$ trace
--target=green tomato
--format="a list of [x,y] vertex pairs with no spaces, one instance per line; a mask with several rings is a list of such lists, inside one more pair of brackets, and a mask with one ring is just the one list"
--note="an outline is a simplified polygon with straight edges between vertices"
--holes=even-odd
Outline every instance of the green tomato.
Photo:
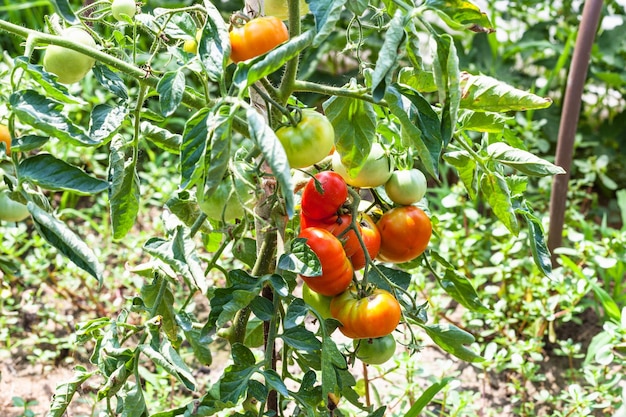
[[201,39],[202,33],[202,29],[198,29],[195,38],[190,38],[185,40],[183,46],[183,50],[188,53],[195,54],[197,54],[198,50],[199,43]]
[[245,215],[245,211],[244,207],[251,208],[255,205],[256,199],[254,192],[241,178],[234,177],[235,186],[233,186],[233,178],[229,177],[223,180],[212,195],[205,199],[203,191],[198,191],[197,196],[198,203],[202,211],[206,214],[209,219],[228,222],[241,218]]
[[394,356],[396,349],[396,342],[392,334],[390,334],[382,337],[366,339],[357,339],[353,340],[353,345],[356,350],[356,357],[366,364],[379,365],[385,363]]
[[427,187],[427,180],[423,173],[419,170],[415,169],[405,170],[394,171],[389,179],[385,184],[385,190],[389,198],[395,203],[399,205],[410,205],[419,201],[424,197]]
[[283,146],[289,163],[292,168],[304,168],[317,163],[329,155],[334,146],[335,135],[333,126],[325,116],[311,109],[303,109],[300,120],[296,126],[283,126],[277,130],[276,135]]
[[3,220],[11,222],[16,222],[21,221],[28,217],[30,213],[29,212],[26,205],[11,199],[9,190],[5,189],[0,190],[0,220]]
[[310,289],[310,287],[305,283],[303,283],[302,290],[302,297],[306,304],[310,306],[318,312],[322,318],[326,319],[331,317],[330,308],[330,303],[333,297],[326,296],[318,293]]
[[136,7],[135,0],[113,0],[111,7],[113,17],[119,21],[126,21],[121,15],[125,15],[132,19],[136,12]]
[[[287,20],[289,17],[289,13],[288,0],[264,0],[264,14],[267,16],[273,16],[277,17],[282,20]],[[305,0],[299,0],[300,15],[301,17],[305,16],[309,11],[309,7]]]
[[341,155],[337,152],[334,153],[332,159],[332,166],[333,170],[343,177],[346,183],[354,187],[363,188],[373,188],[385,184],[390,177],[394,167],[393,160],[389,158],[382,146],[378,143],[373,143],[370,152],[360,170],[356,176],[350,175],[347,167],[343,164]]
[[[65,84],[71,84],[80,81],[91,69],[95,63],[95,59],[76,51],[56,45],[49,45],[46,49],[43,64],[45,71],[56,74],[58,78],[58,82]],[[75,41],[94,48],[97,46],[91,35],[85,30],[79,27],[71,27],[64,30],[60,36],[66,39]]]

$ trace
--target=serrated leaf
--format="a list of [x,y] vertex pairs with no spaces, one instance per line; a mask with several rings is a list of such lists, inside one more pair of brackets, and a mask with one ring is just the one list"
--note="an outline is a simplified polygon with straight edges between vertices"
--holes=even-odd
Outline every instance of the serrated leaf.
[[111,93],[123,100],[129,100],[128,91],[123,79],[116,73],[111,70],[106,66],[97,62],[92,71],[96,80]]
[[259,366],[255,364],[254,356],[248,348],[239,343],[235,343],[232,347],[233,361],[235,363],[227,368],[219,381],[219,386],[220,400],[227,403],[230,402],[234,404],[243,396],[247,389],[249,379],[258,371]]
[[460,178],[468,192],[470,199],[475,200],[478,188],[477,181],[477,168],[475,160],[465,151],[452,151],[443,155],[444,160],[457,169]]
[[498,113],[466,111],[460,113],[459,122],[461,129],[466,130],[488,133],[501,133],[507,125],[507,120],[508,118]]
[[280,269],[300,274],[309,277],[321,276],[322,272],[320,260],[313,250],[306,244],[306,239],[300,238],[296,238],[292,240],[290,248],[290,253],[281,255],[278,265]]
[[482,174],[480,182],[480,191],[487,201],[498,218],[510,232],[517,236],[519,233],[519,224],[517,220],[515,212],[513,208],[509,189],[505,179],[499,173],[493,172]]
[[23,135],[12,140],[12,144],[11,149],[20,152],[28,152],[41,147],[49,141],[49,137],[34,135]]
[[266,298],[261,296],[257,296],[252,299],[249,305],[252,312],[256,317],[263,321],[270,321],[275,315],[274,307],[272,302]]
[[109,182],[90,176],[82,170],[59,159],[49,154],[41,153],[22,160],[18,167],[18,173],[21,178],[30,181],[43,188],[49,190],[60,190],[71,191],[81,195],[92,195],[107,190]]
[[284,318],[283,325],[285,329],[290,329],[303,324],[309,310],[309,308],[302,299],[298,298],[294,298],[294,300],[290,303]]
[[98,145],[102,142],[89,137],[85,131],[71,121],[61,112],[63,108],[63,104],[40,94],[33,90],[23,90],[12,94],[9,99],[10,105],[16,116],[24,123],[33,126],[37,126],[38,129],[50,136],[77,146],[94,146]]
[[[411,281],[411,275],[405,271],[394,268],[387,267],[383,265],[378,265],[378,267],[369,269],[367,277],[368,282],[374,283],[378,287],[389,291],[393,290],[387,281],[390,281],[394,284],[407,291]],[[379,272],[383,272],[384,277],[380,276]]]
[[375,102],[382,100],[386,93],[387,86],[390,85],[400,56],[398,52],[406,36],[404,27],[407,19],[406,13],[402,10],[398,9],[394,15],[385,34],[383,44],[380,50],[372,75],[372,96]]
[[193,321],[190,315],[183,311],[177,313],[175,318],[178,325],[183,331],[185,338],[190,345],[194,353],[194,359],[206,366],[210,366],[212,363],[212,355],[209,346],[213,340],[211,336],[194,327]]
[[[141,299],[146,307],[152,312],[161,316],[161,328],[169,340],[177,340],[178,332],[178,325],[176,319],[176,314],[173,307],[174,301],[174,297],[165,278],[156,273],[152,282],[143,284],[140,290]],[[159,305],[155,305],[160,291],[162,294]]]
[[94,107],[91,113],[90,117],[89,136],[94,140],[103,142],[111,138],[113,134],[119,130],[128,114],[128,108],[124,106],[112,106],[105,104],[99,104]]
[[491,158],[499,162],[517,170],[527,175],[534,176],[548,176],[567,173],[564,169],[549,162],[527,151],[515,148],[503,142],[499,142],[488,145],[487,152]]
[[438,91],[434,75],[432,71],[426,71],[420,68],[405,67],[400,69],[398,76],[398,83],[409,87],[412,89],[421,93],[430,93]]
[[445,351],[467,362],[481,362],[485,359],[478,355],[465,346],[474,342],[475,338],[469,333],[451,324],[435,324],[423,326],[426,332],[433,341]]
[[481,301],[476,291],[470,281],[464,276],[460,274],[455,270],[450,268],[447,268],[443,277],[438,281],[442,288],[455,300],[468,309],[479,313],[488,314],[490,311]]
[[460,80],[461,84],[461,99],[460,104],[461,108],[477,111],[490,112],[500,112],[533,110],[547,108],[552,104],[552,100],[548,97],[544,98],[536,95],[513,87],[504,82],[488,76],[482,75],[473,75],[466,72],[462,72]]
[[220,12],[210,0],[204,0],[204,9],[207,13],[207,17],[205,25],[202,30],[202,34],[198,47],[198,56],[205,72],[210,80],[217,82],[223,77],[224,69],[230,53],[230,44],[227,26]]
[[156,89],[160,97],[159,102],[162,115],[167,117],[174,113],[182,101],[184,90],[185,92],[185,76],[182,70],[167,71],[161,78],[158,83]]
[[209,132],[208,131],[208,124],[209,120],[212,116],[209,109],[205,108],[195,113],[187,122],[184,129],[180,151],[181,155],[180,167],[181,171],[181,189],[186,190],[194,183],[201,174],[204,166],[205,154]]
[[225,105],[218,109],[210,120],[211,122],[208,128],[210,136],[210,151],[206,160],[204,187],[204,198],[207,199],[216,191],[218,187],[223,181],[229,165],[231,151],[232,135],[232,125],[235,109],[237,108]]
[[131,144],[125,144],[120,135],[112,140],[110,149],[109,176],[110,181],[109,196],[109,201],[111,216],[111,222],[113,230],[113,237],[115,240],[122,239],[134,225],[139,210],[140,194],[140,190],[139,177],[136,168],[136,158],[137,152],[135,147]]
[[321,0],[317,1],[314,1],[309,4],[310,10],[315,19],[316,35],[312,46],[317,49],[329,36],[335,33],[337,23],[341,17],[341,13],[347,0]]
[[80,388],[82,384],[95,374],[95,372],[87,372],[85,368],[81,366],[77,366],[74,370],[75,372],[71,379],[56,386],[46,417],[62,417],[65,413],[74,395]]
[[142,121],[140,124],[140,134],[143,139],[146,139],[154,144],[159,148],[174,154],[179,154],[182,140],[182,136],[179,134],[175,134],[166,129],[161,128],[147,121]]
[[335,144],[345,166],[349,168],[350,175],[356,175],[370,153],[372,141],[376,133],[376,114],[372,104],[364,101],[345,97],[334,96],[323,103],[325,114],[333,126],[335,133]]
[[103,268],[96,256],[86,243],[77,235],[73,231],[68,228],[66,224],[40,208],[32,202],[28,202],[27,207],[33,218],[35,226],[42,237],[69,259],[82,269],[89,273],[101,283],[103,278]]
[[294,189],[289,165],[286,154],[275,133],[267,123],[265,119],[252,107],[248,106],[246,112],[250,136],[263,155],[278,183],[285,201],[285,210],[288,218],[292,218],[295,210]]
[[280,336],[286,344],[297,350],[311,353],[317,351],[322,348],[322,343],[316,338],[315,334],[308,330],[302,325],[293,327],[284,330],[283,334]]
[[432,10],[436,11],[438,14],[451,28],[456,29],[466,28],[475,32],[481,32],[490,33],[495,30],[486,14],[471,2],[464,0],[427,0],[424,5]]

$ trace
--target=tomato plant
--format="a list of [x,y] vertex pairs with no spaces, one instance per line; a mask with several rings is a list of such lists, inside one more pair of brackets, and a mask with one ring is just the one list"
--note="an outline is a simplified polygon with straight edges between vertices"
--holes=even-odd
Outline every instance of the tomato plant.
[[329,171],[324,171],[317,174],[309,180],[303,190],[302,194],[301,205],[302,215],[310,219],[317,220],[324,220],[336,215],[339,209],[346,200],[348,195],[348,190],[345,181],[336,173]]
[[393,172],[389,179],[385,184],[385,191],[388,197],[395,203],[401,205],[410,205],[419,202],[425,195],[427,187],[427,180],[423,173],[417,169],[412,169],[408,170],[398,170]]
[[385,363],[394,356],[396,349],[396,342],[394,337],[391,333],[385,336],[376,338],[360,339],[353,339],[353,346],[356,353],[356,357],[364,363],[374,365],[379,365]]
[[249,210],[253,208],[256,200],[254,190],[242,179],[235,176],[229,176],[222,181],[208,198],[205,198],[203,187],[199,187],[197,198],[198,203],[202,211],[212,220],[222,220],[228,222],[241,218],[245,215],[247,209]]
[[429,243],[432,232],[432,225],[429,217],[423,210],[415,206],[400,206],[392,209],[384,213],[378,221],[377,226],[381,235],[381,245],[378,257],[381,261],[396,263],[407,262],[416,258],[424,252]]
[[386,336],[395,330],[401,320],[401,311],[400,304],[392,294],[385,290],[378,288],[372,289],[363,294],[354,285],[331,300],[330,308],[332,317],[341,322],[340,330],[346,336],[354,339],[375,338]]
[[[43,62],[43,66],[46,71],[55,74],[58,78],[58,82],[65,84],[71,84],[80,81],[91,70],[95,63],[95,59],[76,51],[63,47],[55,45],[51,45],[46,48]],[[92,36],[84,29],[79,27],[70,27],[63,30],[60,36],[67,40],[71,40],[95,48],[96,43]]]
[[30,213],[25,205],[17,201],[13,200],[10,196],[9,190],[5,189],[0,189],[0,220],[3,220],[11,222],[18,222],[23,220],[28,217]]
[[302,288],[302,297],[305,302],[319,313],[321,317],[325,319],[331,317],[330,310],[330,304],[332,297],[323,295],[317,292],[312,290],[306,283],[303,283]]
[[356,175],[352,175],[348,167],[343,164],[341,155],[338,151],[333,154],[332,161],[333,170],[343,177],[346,183],[355,187],[366,188],[373,188],[385,184],[390,177],[393,170],[393,162],[379,143],[373,143],[370,152]]
[[[282,20],[287,20],[289,16],[288,0],[265,0],[264,3],[264,14],[268,16],[274,16]],[[309,12],[309,6],[305,0],[299,0],[299,4],[300,16],[303,17]]]
[[310,166],[319,162],[327,156],[334,145],[334,131],[332,125],[325,116],[311,109],[305,109],[301,111],[301,116],[296,126],[289,125],[280,127],[276,133],[277,136],[284,148],[291,168],[304,168]]
[[113,0],[111,5],[111,9],[113,17],[119,21],[124,21],[123,15],[124,15],[131,19],[135,16],[136,11],[136,7],[135,0]]
[[301,231],[298,237],[306,239],[306,244],[310,247],[320,260],[323,275],[310,277],[301,275],[301,277],[311,290],[326,296],[333,296],[342,292],[350,285],[353,274],[353,269],[351,264],[344,251],[340,241],[327,230],[313,227]]
[[5,147],[5,151],[6,155],[10,156],[11,152],[11,137],[10,132],[7,126],[3,124],[0,124],[0,142],[4,143]]
[[265,16],[253,19],[240,26],[234,26],[229,35],[231,46],[231,53],[230,58],[235,63],[253,58],[259,56],[268,52],[289,39],[289,33],[286,26],[281,19],[273,16]]

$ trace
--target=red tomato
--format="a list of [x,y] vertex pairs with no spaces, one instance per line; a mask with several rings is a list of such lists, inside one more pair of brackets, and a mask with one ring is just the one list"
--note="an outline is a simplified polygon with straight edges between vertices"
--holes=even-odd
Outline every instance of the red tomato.
[[385,336],[394,331],[400,321],[401,315],[401,309],[399,303],[391,293],[381,289],[375,289],[362,297],[355,286],[351,286],[348,290],[334,297],[331,302],[330,309],[332,317],[338,320],[343,324],[339,328],[345,336],[356,339],[376,338]]
[[279,18],[272,16],[266,16],[250,20],[242,26],[236,26],[230,31],[229,35],[231,46],[231,53],[230,58],[235,63],[253,58],[259,56],[268,52],[289,39],[289,34],[286,25]]
[[[368,252],[370,259],[375,259],[379,252],[381,244],[381,235],[376,225],[370,216],[362,212],[359,224],[361,235]],[[358,249],[350,258],[354,270],[359,270],[365,267],[366,263],[366,259],[365,254],[360,244],[359,245]]]
[[344,291],[350,285],[353,275],[353,269],[351,264],[344,251],[340,241],[327,230],[315,227],[310,227],[301,231],[299,237],[307,239],[307,244],[319,258],[322,269],[322,275],[313,277],[301,276],[310,289],[320,294],[328,296],[334,296]]
[[330,218],[336,215],[338,210],[346,200],[348,196],[347,184],[340,175],[330,171],[324,171],[315,175],[315,178],[311,178],[303,190],[301,204],[303,217],[314,220],[321,220]]
[[432,232],[432,225],[430,220],[424,211],[415,206],[404,206],[394,208],[384,213],[377,223],[381,236],[381,245],[378,258],[384,262],[399,263],[411,261],[423,253],[429,242]]

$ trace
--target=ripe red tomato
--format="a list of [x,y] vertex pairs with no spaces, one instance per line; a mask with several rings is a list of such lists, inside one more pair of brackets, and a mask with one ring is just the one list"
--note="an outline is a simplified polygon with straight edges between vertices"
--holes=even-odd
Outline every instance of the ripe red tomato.
[[[311,178],[303,190],[301,204],[303,217],[313,220],[319,220],[328,219],[336,215],[342,204],[346,201],[348,194],[347,185],[341,176],[331,171],[324,171],[315,175],[315,178]],[[322,192],[318,192],[318,185]]]
[[375,338],[388,335],[396,328],[400,321],[401,315],[401,309],[399,303],[392,294],[384,290],[376,288],[362,297],[355,285],[332,299],[330,307],[332,317],[338,320],[343,324],[339,328],[345,336],[355,339]]
[[229,36],[231,47],[231,53],[230,58],[235,63],[253,58],[259,56],[268,52],[289,39],[289,34],[286,25],[279,18],[272,16],[265,16],[250,20],[242,26],[236,26],[230,31]]
[[288,125],[281,127],[275,132],[284,149],[291,168],[304,168],[322,161],[328,154],[334,145],[335,137],[334,128],[328,119],[323,115],[311,109],[303,109],[299,120],[296,126]]
[[[359,229],[366,248],[368,252],[370,259],[375,259],[379,252],[381,244],[381,236],[379,231],[373,220],[369,215],[362,213],[360,218]],[[366,259],[365,254],[360,244],[359,245],[358,249],[350,258],[354,270],[359,270],[365,267],[366,263]]]
[[423,253],[429,242],[432,232],[432,225],[430,220],[424,211],[415,206],[404,206],[394,208],[384,213],[377,223],[381,236],[381,245],[378,258],[384,262],[399,263],[411,261]]
[[360,359],[363,363],[375,365],[379,365],[384,363],[391,359],[395,353],[396,349],[396,341],[392,334],[390,334],[379,338],[359,339],[353,340],[353,345],[356,351],[356,357]]
[[340,241],[327,230],[315,227],[311,227],[301,231],[298,237],[307,239],[307,244],[319,258],[322,269],[322,275],[313,277],[301,276],[310,289],[320,294],[328,296],[334,296],[344,291],[350,285],[353,275],[353,269],[351,264],[344,251]]

